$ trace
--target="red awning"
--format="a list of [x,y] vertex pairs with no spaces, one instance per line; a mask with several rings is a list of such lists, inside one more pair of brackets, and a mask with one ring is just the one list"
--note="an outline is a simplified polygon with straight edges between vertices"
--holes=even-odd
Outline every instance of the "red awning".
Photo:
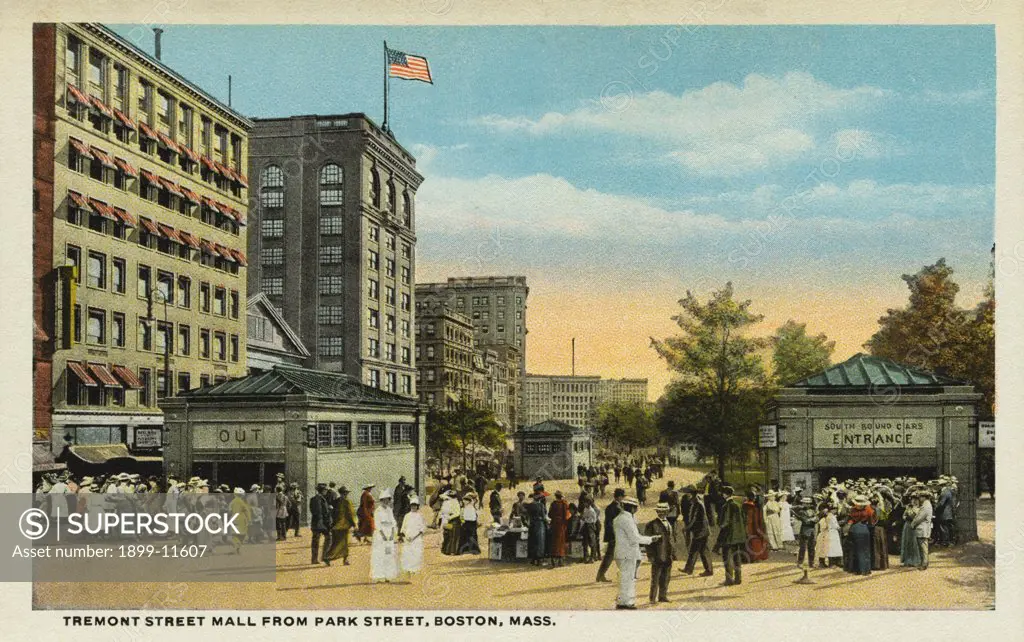
[[135,218],[129,213],[125,210],[117,207],[111,207],[114,213],[122,222],[131,227],[137,227],[138,224]]
[[172,194],[179,197],[183,196],[183,195],[178,186],[174,182],[164,178],[160,176],[159,182]]
[[158,223],[158,226],[162,234],[169,239],[178,243],[182,243],[182,240],[177,231],[172,227],[168,225],[162,223]]
[[67,366],[84,385],[94,387],[98,385],[91,377],[82,363],[75,361],[68,361]]
[[138,128],[135,122],[125,114],[119,110],[115,108],[114,112],[118,120],[126,127],[136,132]]
[[198,238],[188,232],[179,230],[178,233],[184,243],[195,249],[200,249],[200,244]]
[[90,206],[87,198],[75,191],[69,190],[68,195],[69,197],[76,206],[81,209],[89,209]]
[[197,164],[200,162],[200,158],[199,154],[186,145],[179,144],[180,149],[188,158],[192,162]]
[[108,371],[105,365],[88,363],[89,370],[104,386],[111,387],[122,387],[120,382]]
[[161,144],[175,152],[180,154],[180,148],[178,144],[166,135],[162,133],[158,132],[157,135],[159,140]]
[[237,262],[237,260],[234,256],[229,248],[218,243],[214,243],[214,248],[219,255],[228,260],[232,262]]
[[202,164],[212,171],[217,171],[216,165],[214,161],[205,156],[201,156],[200,160]]
[[78,153],[86,158],[91,159],[93,158],[90,148],[81,141],[77,139],[73,138],[69,138],[69,143]]
[[227,167],[219,162],[215,161],[213,162],[216,167],[217,171],[227,178],[231,179],[231,170]]
[[213,255],[219,254],[218,253],[215,247],[215,244],[205,239],[200,239],[200,244],[203,252]]
[[194,192],[183,186],[179,185],[178,187],[184,197],[189,201],[198,205],[201,201],[199,195]]
[[159,235],[160,233],[158,229],[154,223],[149,219],[145,217],[140,217],[140,221],[144,229],[149,233],[155,235]]
[[241,251],[232,249],[231,252],[235,257],[238,263],[242,265],[243,267],[247,266],[247,261],[245,255]]
[[103,165],[112,169],[116,169],[117,167],[112,157],[104,151],[103,151],[93,146],[89,149],[95,157],[100,160]]
[[89,98],[84,93],[71,83],[68,83],[67,87],[69,91],[71,100],[87,106],[90,104]]
[[238,181],[243,187],[248,188],[249,186],[246,175],[240,173],[236,173],[238,180]]
[[143,178],[144,178],[151,183],[159,185],[159,179],[155,174],[150,171],[145,169],[141,169],[140,172]]
[[118,220],[118,218],[111,207],[107,204],[90,197],[89,201],[91,206],[97,213],[106,218],[113,220]]
[[142,389],[143,385],[133,371],[124,366],[114,365],[112,368],[113,373],[123,381],[126,387],[133,389]]
[[246,226],[247,224],[244,215],[239,211],[233,208],[230,208],[231,215],[233,216],[240,226]]
[[158,140],[157,134],[154,130],[145,123],[140,122],[139,126],[141,134],[145,137],[154,140]]
[[138,178],[138,170],[126,161],[120,158],[115,158],[114,160],[117,166],[127,175],[134,178]]
[[103,101],[94,96],[90,96],[90,101],[93,106],[105,116],[111,119],[115,119],[115,115],[113,109],[105,104]]

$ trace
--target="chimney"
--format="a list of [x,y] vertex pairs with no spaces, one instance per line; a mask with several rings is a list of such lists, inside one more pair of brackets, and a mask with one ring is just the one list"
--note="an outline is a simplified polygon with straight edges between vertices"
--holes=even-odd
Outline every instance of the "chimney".
[[161,59],[161,36],[163,32],[163,28],[153,28],[155,38],[154,41],[154,54],[156,59],[159,60]]

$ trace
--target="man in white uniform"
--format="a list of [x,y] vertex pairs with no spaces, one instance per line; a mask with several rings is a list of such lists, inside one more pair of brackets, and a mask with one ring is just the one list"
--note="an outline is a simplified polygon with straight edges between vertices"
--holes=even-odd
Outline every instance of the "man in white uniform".
[[638,500],[630,497],[622,500],[622,511],[613,521],[615,548],[614,556],[619,570],[619,591],[616,603],[616,609],[636,610],[636,577],[643,555],[640,545],[649,545],[661,537],[659,536],[645,536],[640,534],[635,518],[635,514],[638,508]]

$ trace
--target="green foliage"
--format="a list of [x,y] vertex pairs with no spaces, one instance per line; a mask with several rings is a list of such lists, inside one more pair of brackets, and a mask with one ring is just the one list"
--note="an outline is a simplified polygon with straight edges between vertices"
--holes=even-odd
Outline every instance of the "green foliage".
[[984,300],[973,310],[962,309],[955,303],[960,286],[952,279],[953,271],[942,258],[934,264],[926,266],[915,274],[902,276],[910,291],[908,306],[900,309],[890,309],[879,321],[879,329],[865,345],[873,355],[972,383],[984,396],[978,411],[982,415],[993,416],[995,392],[994,377],[995,355],[994,316],[995,298],[991,284],[986,288]]
[[759,351],[768,346],[768,339],[747,336],[743,334],[764,317],[750,312],[751,300],[735,301],[731,282],[714,292],[706,303],[700,301],[689,291],[679,303],[683,312],[673,317],[681,333],[660,341],[651,338],[651,345],[678,376],[659,403],[659,427],[668,435],[694,442],[702,454],[715,454],[720,473],[724,476],[725,461],[750,451],[760,415],[761,402],[765,401],[767,377]]
[[614,443],[627,449],[628,453],[632,454],[634,448],[643,448],[656,445],[660,436],[657,430],[653,414],[646,404],[634,402],[605,402],[598,407],[595,431],[598,437],[604,440],[607,445]]
[[504,451],[505,447],[505,433],[498,424],[491,410],[479,407],[465,400],[461,400],[450,410],[432,406],[428,411],[426,432],[428,452],[437,457],[439,463],[447,456],[461,455],[463,471],[471,469],[471,456],[478,447]]
[[799,323],[790,319],[777,329],[771,339],[773,350],[772,354],[775,381],[780,385],[785,386],[822,371],[831,365],[831,356],[835,347],[835,341],[829,341],[827,336],[822,333],[815,336],[809,336],[806,331],[806,323]]

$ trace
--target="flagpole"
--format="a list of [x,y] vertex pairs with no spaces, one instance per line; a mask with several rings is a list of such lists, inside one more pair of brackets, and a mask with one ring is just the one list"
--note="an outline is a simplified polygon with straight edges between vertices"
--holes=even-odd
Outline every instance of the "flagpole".
[[382,128],[386,133],[388,130],[388,106],[389,66],[386,41],[384,41],[384,56],[385,60],[384,73],[384,115]]

